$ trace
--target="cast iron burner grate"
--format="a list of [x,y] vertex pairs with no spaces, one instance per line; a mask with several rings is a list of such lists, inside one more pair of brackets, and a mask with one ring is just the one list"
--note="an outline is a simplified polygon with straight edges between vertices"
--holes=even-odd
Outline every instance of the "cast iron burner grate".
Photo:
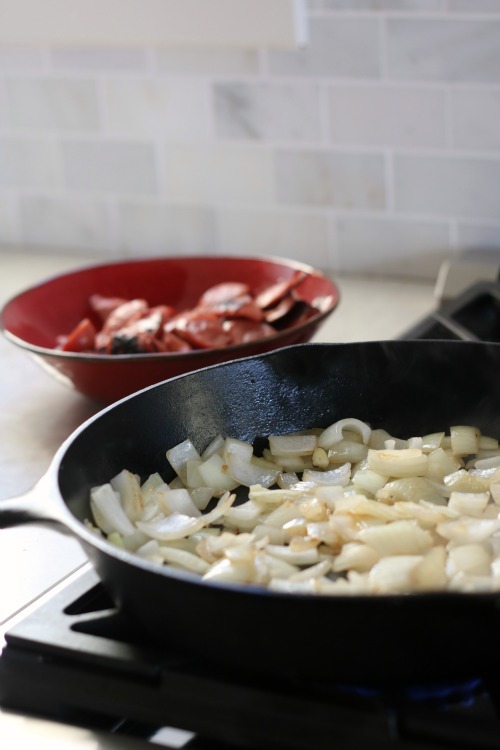
[[372,686],[280,683],[226,672],[219,673],[189,655],[142,645],[140,634],[112,606],[93,571],[89,571],[14,626],[6,635],[7,644],[0,658],[0,704],[10,708],[91,728],[137,735],[150,739],[163,727],[173,727],[190,733],[184,747],[201,750],[229,747],[268,750],[350,750],[400,748],[419,750],[500,748],[500,685],[478,679],[448,685]]

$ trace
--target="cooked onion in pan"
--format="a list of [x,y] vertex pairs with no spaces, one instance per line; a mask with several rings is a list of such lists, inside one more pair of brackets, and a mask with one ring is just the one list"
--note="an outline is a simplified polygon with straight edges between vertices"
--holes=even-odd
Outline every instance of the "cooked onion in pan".
[[271,435],[261,456],[256,456],[252,444],[230,437],[216,436],[201,454],[189,439],[167,451],[166,458],[177,474],[174,480],[166,483],[158,472],[143,480],[125,469],[107,483],[91,490],[92,529],[105,535],[109,541],[155,563],[191,572],[208,581],[255,585],[277,591],[331,595],[394,594],[428,591],[500,591],[500,450],[497,440],[468,425],[451,426],[450,430],[402,439],[352,417],[328,426],[285,435]]

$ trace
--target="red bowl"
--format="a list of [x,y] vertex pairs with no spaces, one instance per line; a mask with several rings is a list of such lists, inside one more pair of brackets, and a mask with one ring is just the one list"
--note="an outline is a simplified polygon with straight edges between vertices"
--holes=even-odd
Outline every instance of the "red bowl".
[[[328,277],[310,266],[285,259],[251,257],[200,257],[188,256],[125,261],[88,267],[54,277],[22,292],[6,303],[0,314],[0,327],[7,339],[27,351],[52,375],[84,394],[104,403],[110,403],[151,384],[207,366],[276,349],[287,345],[308,342],[338,304],[339,296],[338,288]],[[150,305],[168,304],[180,312],[195,306],[202,292],[219,282],[236,281],[246,282],[254,294],[277,282],[289,279],[299,269],[307,274],[295,291],[298,296],[316,307],[318,312],[303,322],[256,341],[214,349],[195,350],[185,353],[124,354],[72,353],[55,349],[58,337],[69,333],[88,312],[88,298],[94,293],[125,298],[144,297]]]

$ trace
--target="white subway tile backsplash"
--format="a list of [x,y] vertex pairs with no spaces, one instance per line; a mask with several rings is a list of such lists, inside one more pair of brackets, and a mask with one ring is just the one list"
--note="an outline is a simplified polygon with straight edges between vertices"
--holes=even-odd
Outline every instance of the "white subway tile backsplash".
[[23,130],[95,131],[100,127],[100,121],[96,85],[94,81],[86,80],[70,81],[66,79],[44,78],[18,78],[6,79],[6,94],[9,123],[12,128]]
[[179,81],[157,78],[142,77],[130,79],[118,78],[105,80],[104,90],[107,130],[116,133],[157,135],[166,139],[205,140],[211,133],[211,118],[209,92],[207,84],[195,80]]
[[402,19],[388,18],[387,23],[387,59],[388,77],[394,79],[463,82],[500,82],[500,20],[480,20],[451,18],[419,19]]
[[396,210],[400,212],[453,217],[496,219],[500,214],[500,160],[493,160],[485,158],[400,155],[395,157],[395,182]]
[[363,85],[355,84],[350,86],[334,85],[328,88],[330,136],[333,144],[352,144],[394,147],[435,148],[444,148],[446,141],[445,93],[442,89],[397,85]]
[[500,151],[500,88],[485,89],[481,88],[477,89],[472,88],[464,89],[458,88],[451,91],[451,98],[453,131],[453,143],[456,148],[469,149],[477,151]]
[[500,252],[500,220],[495,224],[482,224],[459,222],[457,229],[457,243],[458,249],[462,251],[477,250],[492,250]]
[[0,78],[0,129],[6,129],[8,124],[7,107],[7,100],[5,86],[5,81]]
[[285,211],[219,210],[217,214],[217,246],[220,253],[229,255],[250,256],[257,254],[284,257],[308,263],[318,268],[329,269],[331,265],[327,216],[313,213]]
[[69,199],[63,197],[51,198],[40,196],[27,196],[21,199],[20,208],[23,241],[28,244],[39,244],[68,251],[77,250],[95,250],[111,256],[111,226],[108,208],[105,203],[93,200]]
[[355,10],[372,11],[394,11],[399,12],[409,11],[413,13],[420,13],[437,12],[446,10],[447,6],[447,0],[322,0],[324,8],[328,10],[347,10],[351,11]]
[[500,249],[500,0],[308,0],[310,42],[296,50],[212,46],[194,48],[183,46],[0,46],[0,243],[57,249],[64,254],[83,249],[109,256],[152,255],[185,253],[276,254],[309,262],[327,270],[420,276],[434,279],[442,259],[475,245]]
[[276,154],[276,172],[278,201],[282,204],[312,206],[328,206],[347,209],[363,209],[380,210],[384,208],[386,203],[385,170],[383,155],[364,153],[340,153],[323,150],[278,150]]
[[336,222],[338,247],[338,260],[340,268],[351,272],[370,271],[402,276],[408,275],[424,278],[435,278],[442,262],[452,254],[449,239],[449,228],[446,221],[438,222],[404,220],[393,218],[374,218],[339,216]]
[[160,72],[171,74],[213,76],[256,76],[260,71],[260,56],[258,50],[253,49],[225,48],[206,48],[202,47],[192,48],[180,47],[172,48],[157,48],[155,55],[157,63],[157,67]]
[[18,200],[14,196],[6,194],[0,191],[0,245],[15,244],[20,241],[20,227],[18,205]]
[[83,191],[99,194],[152,194],[158,191],[158,185],[153,145],[146,142],[120,142],[109,140],[94,141],[78,140],[66,140],[61,145],[65,176],[65,184],[70,190]]
[[215,125],[216,135],[221,138],[272,141],[319,142],[322,137],[322,126],[319,87],[313,84],[305,83],[217,83],[214,87]]
[[374,79],[380,77],[380,40],[379,25],[376,19],[364,18],[331,18],[326,16],[319,18],[312,17],[310,21],[310,44],[299,51],[270,51],[269,56],[269,69],[271,74],[306,76]]
[[170,205],[160,202],[120,202],[118,208],[119,246],[127,256],[152,256],[194,254],[209,254],[215,252],[213,211],[203,207],[176,205]]
[[247,146],[195,145],[176,144],[166,146],[166,193],[169,199],[199,204],[216,205],[220,202],[230,204],[244,202],[262,204],[268,204],[274,199],[273,168],[272,154],[268,150]]
[[12,45],[0,46],[0,72],[6,71],[13,72],[30,72],[35,71],[39,73],[44,66],[46,58],[43,50],[37,47]]
[[39,188],[43,190],[61,187],[63,183],[63,176],[60,149],[54,141],[47,139],[34,139],[10,137],[2,137],[0,141],[0,185],[12,188]]
[[130,47],[118,47],[114,48],[98,47],[56,47],[51,50],[51,59],[52,65],[55,70],[67,72],[71,71],[76,72],[83,71],[123,73],[131,73],[145,71],[148,67],[148,56],[145,49]]
[[498,0],[448,0],[448,7],[450,12],[478,14],[484,13],[500,15],[500,6]]

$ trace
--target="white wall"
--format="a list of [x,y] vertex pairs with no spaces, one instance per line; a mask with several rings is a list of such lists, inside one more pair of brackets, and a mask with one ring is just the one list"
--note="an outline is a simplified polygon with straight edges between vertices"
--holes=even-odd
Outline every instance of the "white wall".
[[278,254],[308,261],[325,269],[420,275],[434,278],[442,260],[468,248],[500,247],[500,2],[496,0],[310,0],[310,43],[305,49],[153,46],[0,46],[0,242],[7,253],[26,246],[42,251],[46,246],[66,254],[84,250],[107,257],[187,253]]

